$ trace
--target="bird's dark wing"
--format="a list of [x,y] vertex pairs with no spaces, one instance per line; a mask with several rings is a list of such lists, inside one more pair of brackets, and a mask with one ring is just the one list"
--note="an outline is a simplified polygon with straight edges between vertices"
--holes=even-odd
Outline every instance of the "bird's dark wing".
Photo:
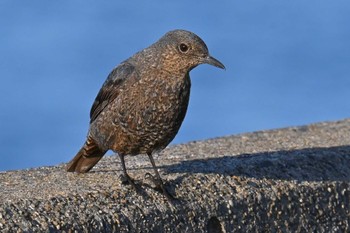
[[120,92],[125,86],[125,84],[130,82],[132,83],[138,80],[138,75],[136,71],[134,66],[129,63],[125,62],[115,68],[109,75],[99,92],[92,106],[90,113],[90,123],[92,123],[108,104],[112,101],[118,96]]

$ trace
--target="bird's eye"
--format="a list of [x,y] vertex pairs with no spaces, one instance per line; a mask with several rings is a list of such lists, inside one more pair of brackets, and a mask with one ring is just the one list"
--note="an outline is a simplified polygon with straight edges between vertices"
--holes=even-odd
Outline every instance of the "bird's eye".
[[189,49],[188,45],[187,45],[183,43],[181,43],[179,47],[180,51],[184,53],[186,53]]

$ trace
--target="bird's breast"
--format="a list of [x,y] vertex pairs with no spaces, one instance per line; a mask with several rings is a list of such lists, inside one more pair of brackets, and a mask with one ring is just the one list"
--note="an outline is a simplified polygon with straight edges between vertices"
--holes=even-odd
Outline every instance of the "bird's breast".
[[[177,122],[179,117],[183,115],[187,108],[190,91],[190,82],[186,77],[180,78],[172,78],[170,77],[166,79],[162,79],[148,80],[141,83],[142,87],[136,88],[137,94],[134,95],[139,97],[132,102],[134,102],[133,109],[129,109],[132,114],[128,117],[130,121],[134,121],[136,124],[144,127],[149,126],[150,129],[157,127],[151,125],[156,124],[160,126],[162,124],[171,126]],[[135,122],[136,119],[139,122]]]
[[189,100],[190,90],[190,80],[188,75],[180,76],[171,76],[160,73],[157,74],[161,76],[149,76],[142,78],[137,82],[121,90],[118,96],[103,110],[95,121],[90,125],[90,133],[102,148],[109,149],[125,154],[137,154],[148,153],[165,148],[170,143],[177,133],[181,125],[186,113]]
[[170,76],[168,79],[157,79],[143,80],[125,93],[116,100],[116,109],[113,124],[120,137],[127,137],[129,141],[137,142],[141,150],[137,153],[147,152],[163,148],[167,146],[177,133],[185,116],[189,100],[190,90],[190,80],[187,76],[172,80]]

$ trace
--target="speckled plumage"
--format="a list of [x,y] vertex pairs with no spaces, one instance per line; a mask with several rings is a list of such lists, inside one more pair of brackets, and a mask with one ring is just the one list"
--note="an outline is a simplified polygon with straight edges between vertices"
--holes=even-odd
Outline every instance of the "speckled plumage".
[[127,176],[124,161],[124,155],[148,154],[154,166],[152,154],[164,149],[173,139],[177,133],[186,114],[189,98],[191,84],[189,74],[190,70],[202,63],[207,63],[221,68],[225,68],[219,61],[210,56],[206,45],[199,37],[189,31],[181,30],[175,30],[167,33],[157,42],[124,61],[111,72],[99,92],[91,109],[90,116],[90,127],[87,140],[83,147],[67,166],[67,171],[87,172],[100,160],[107,150],[112,150],[120,155],[125,175]]

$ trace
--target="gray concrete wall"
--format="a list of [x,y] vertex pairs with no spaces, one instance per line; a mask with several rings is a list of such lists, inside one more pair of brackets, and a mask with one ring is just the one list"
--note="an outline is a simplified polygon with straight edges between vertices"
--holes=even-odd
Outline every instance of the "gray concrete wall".
[[144,177],[145,173],[152,172],[147,156],[127,157],[127,167],[141,189],[139,195],[129,185],[122,185],[119,176],[121,169],[119,160],[116,156],[106,157],[90,173],[78,175],[64,172],[64,164],[52,167],[45,167],[16,171],[0,172],[0,232],[14,231],[25,232],[75,232],[157,232],[350,232],[350,212],[350,118],[342,121],[321,123],[305,126],[257,132],[225,137],[179,145],[169,147],[154,159],[160,168],[160,172],[170,192],[178,198],[171,206],[162,195],[153,188],[153,184]]

